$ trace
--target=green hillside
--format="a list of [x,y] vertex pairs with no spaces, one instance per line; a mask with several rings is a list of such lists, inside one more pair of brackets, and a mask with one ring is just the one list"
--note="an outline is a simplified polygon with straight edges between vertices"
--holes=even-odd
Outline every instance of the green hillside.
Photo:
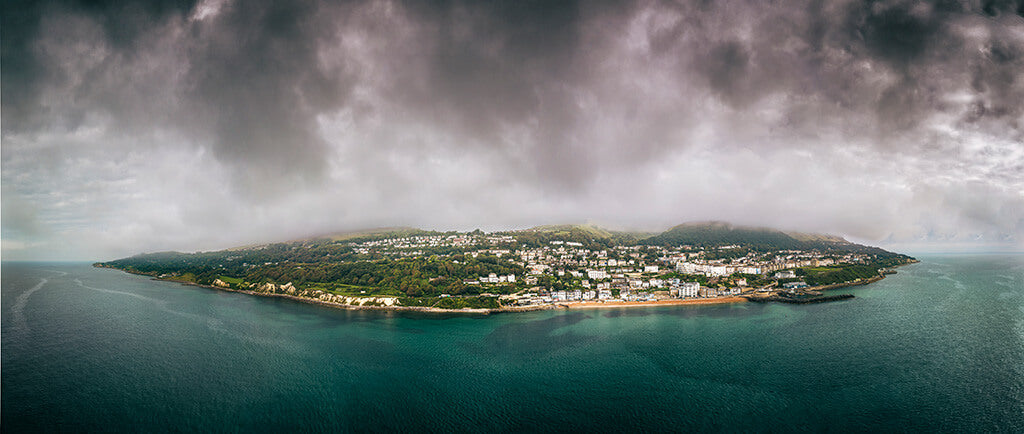
[[792,250],[815,250],[842,253],[865,253],[887,255],[897,255],[879,248],[852,243],[840,237],[832,235],[786,232],[768,228],[738,226],[723,222],[697,222],[678,225],[660,234],[639,241],[640,244],[664,246],[674,246],[687,245],[708,248],[727,245],[735,245],[750,249],[761,251]]
[[564,224],[560,225],[547,225],[534,227],[523,231],[507,232],[513,234],[521,245],[529,247],[538,247],[547,244],[552,241],[578,242],[591,249],[600,249],[607,248],[617,245],[633,245],[651,236],[651,233],[623,231],[611,231],[592,224]]
[[701,222],[697,223],[687,223],[676,226],[658,235],[642,240],[642,244],[671,246],[688,245],[696,247],[712,247],[726,245],[736,245],[766,250],[776,250],[801,249],[805,247],[804,243],[780,231],[764,228],[755,228],[736,226],[722,222]]

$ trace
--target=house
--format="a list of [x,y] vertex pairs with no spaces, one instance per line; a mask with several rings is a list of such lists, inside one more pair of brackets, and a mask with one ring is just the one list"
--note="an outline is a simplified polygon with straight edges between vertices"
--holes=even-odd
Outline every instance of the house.
[[657,265],[649,265],[644,267],[644,272],[647,273],[655,273],[659,272],[659,266]]
[[677,262],[675,267],[676,271],[681,273],[688,274],[694,274],[697,270],[696,264],[688,262],[681,261]]
[[762,269],[759,267],[740,267],[739,272],[745,274],[751,274],[758,275],[762,274]]
[[726,276],[731,274],[730,267],[724,266],[711,266],[707,271],[707,275],[712,276]]
[[690,298],[697,297],[699,293],[700,288],[700,284],[697,282],[684,282],[680,288],[679,295],[680,297],[685,298],[689,297]]
[[795,278],[796,276],[793,270],[788,270],[786,271],[782,271],[775,273],[773,277],[776,279],[778,279]]

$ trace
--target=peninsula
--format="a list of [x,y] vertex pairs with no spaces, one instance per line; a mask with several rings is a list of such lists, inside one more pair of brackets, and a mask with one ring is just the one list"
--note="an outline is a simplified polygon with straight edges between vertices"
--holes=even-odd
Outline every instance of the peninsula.
[[281,297],[347,309],[385,309],[436,312],[490,313],[562,308],[621,307],[763,301],[802,303],[847,298],[821,295],[821,290],[874,282],[901,265],[917,261],[912,257],[849,242],[839,237],[736,226],[719,222],[681,224],[660,234],[610,231],[591,225],[558,225],[503,232],[441,232],[407,228],[380,229],[208,252],[187,253],[169,252],[143,254],[93,265],[161,279],[262,296]]

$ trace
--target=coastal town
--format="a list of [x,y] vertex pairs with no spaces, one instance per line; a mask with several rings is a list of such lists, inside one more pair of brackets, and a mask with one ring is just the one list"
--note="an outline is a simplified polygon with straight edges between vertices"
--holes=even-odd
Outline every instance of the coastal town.
[[701,304],[750,301],[811,302],[830,300],[819,291],[876,281],[897,266],[913,262],[913,258],[827,236],[790,235],[777,231],[706,224],[676,227],[661,234],[616,233],[589,226],[561,226],[502,232],[436,232],[405,230],[312,239],[211,252],[140,255],[97,265],[173,281],[270,296],[281,296],[341,307],[486,312],[546,309],[669,304]]
[[[464,280],[462,284],[481,287],[481,296],[497,296],[503,305],[526,306],[584,304],[634,302],[657,302],[669,300],[734,300],[738,296],[762,297],[782,295],[796,296],[806,294],[811,286],[795,273],[807,267],[820,269],[845,265],[867,264],[877,259],[875,254],[838,254],[815,251],[787,250],[765,253],[749,252],[739,256],[728,254],[742,248],[737,245],[725,245],[709,249],[687,245],[671,248],[656,246],[616,246],[610,249],[590,250],[578,241],[552,240],[542,247],[526,249],[513,249],[493,247],[514,243],[512,235],[493,236],[450,235],[387,239],[357,244],[356,250],[367,254],[374,252],[395,257],[423,255],[425,248],[491,245],[468,252],[473,258],[488,255],[504,258],[528,271],[525,276],[491,274]],[[840,283],[858,283],[866,278]]]

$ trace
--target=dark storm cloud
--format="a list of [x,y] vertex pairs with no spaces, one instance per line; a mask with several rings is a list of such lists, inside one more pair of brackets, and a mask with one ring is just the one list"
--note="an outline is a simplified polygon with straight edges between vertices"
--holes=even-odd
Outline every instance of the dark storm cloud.
[[[1016,3],[814,2],[782,9],[763,2],[660,3],[646,2],[612,6],[596,2],[450,2],[380,3],[406,11],[407,23],[387,22],[364,37],[387,40],[397,24],[416,27],[415,60],[395,64],[412,72],[389,71],[396,80],[383,84],[392,103],[458,137],[459,144],[496,147],[530,155],[535,175],[550,174],[559,185],[581,187],[598,163],[576,167],[574,156],[589,149],[577,133],[593,121],[576,103],[583,96],[596,94],[600,104],[631,103],[627,101],[600,101],[600,79],[593,70],[599,62],[617,62],[607,44],[625,32],[630,19],[646,10],[676,20],[670,29],[650,29],[650,55],[681,64],[678,84],[690,85],[703,77],[705,89],[687,89],[689,98],[711,97],[739,110],[770,95],[801,95],[826,108],[838,105],[823,121],[842,124],[845,113],[875,112],[879,128],[899,131],[911,129],[938,110],[962,110],[965,122],[989,121],[1019,133],[1020,96],[1019,41],[1008,41],[998,34],[1008,24],[973,22],[991,33],[974,42],[957,33],[966,19],[1012,15],[1018,11]],[[71,130],[84,121],[86,111],[109,111],[115,119],[148,129],[158,120],[188,132],[195,142],[208,144],[222,161],[242,163],[243,182],[255,183],[253,172],[301,178],[321,176],[328,146],[317,130],[317,116],[346,108],[352,88],[365,79],[346,67],[345,58],[328,68],[320,57],[346,27],[357,26],[355,11],[374,7],[371,2],[240,2],[214,2],[219,10],[207,19],[193,20],[200,5],[188,2],[34,4],[5,19],[13,25],[5,39],[5,60],[16,66],[4,69],[4,119],[12,132],[25,128],[51,128],[56,121]],[[62,80],[60,64],[70,59],[49,57],[31,42],[44,37],[38,25],[46,13],[58,16],[83,16],[96,22],[107,52],[71,90],[78,109],[39,107],[39,87]],[[160,67],[179,70],[173,75],[137,76],[140,61],[162,37],[173,38],[172,61]],[[975,96],[969,107],[942,107],[938,100],[962,74],[969,74]],[[529,128],[532,143],[509,143],[502,133],[515,128]],[[645,131],[651,142],[663,142],[670,131]],[[806,101],[788,102],[795,114],[806,109]],[[585,34],[595,22],[603,27],[596,37]],[[645,143],[630,143],[640,154],[649,152]],[[681,123],[689,115],[684,107],[677,107]]]
[[[318,213],[317,204],[345,203],[351,206],[331,210],[343,224],[366,224],[395,215],[416,215],[418,219],[394,224],[426,224],[445,219],[442,205],[515,197],[522,205],[505,218],[490,201],[475,208],[478,217],[518,222],[555,216],[578,220],[597,215],[627,221],[626,211],[610,211],[603,193],[616,191],[618,208],[631,200],[696,204],[716,214],[693,217],[730,219],[767,202],[774,192],[819,187],[820,207],[839,213],[850,205],[825,196],[849,194],[803,178],[789,163],[805,152],[814,152],[821,167],[843,167],[852,152],[871,173],[820,174],[847,189],[866,188],[859,177],[894,177],[889,192],[948,190],[957,176],[981,183],[1002,206],[961,213],[968,202],[901,197],[890,213],[919,215],[917,206],[944,209],[978,232],[1019,233],[1020,149],[1024,134],[1024,1],[804,1],[782,4],[754,1],[428,1],[424,0],[80,2],[55,0],[5,4],[2,18],[2,112],[5,192],[29,197],[44,184],[59,189],[82,168],[114,157],[137,180],[146,177],[128,161],[158,173],[178,165],[184,181],[226,182],[229,187],[197,186],[206,201],[242,208],[250,217],[267,219],[257,232],[288,216],[269,204],[289,204],[300,217]],[[219,221],[201,200],[164,212],[186,223]],[[670,224],[691,208],[633,203],[624,209],[661,216],[649,221]],[[106,198],[145,196],[106,178],[81,173],[110,192]],[[740,208],[717,207],[721,196],[745,197]],[[758,159],[784,166],[784,175],[754,164]],[[45,172],[31,161],[48,161],[65,172]],[[45,220],[59,211],[37,203],[38,217]],[[839,230],[861,231],[862,226],[837,218]],[[188,195],[159,184],[164,196]],[[879,221],[874,224],[915,227],[915,223]],[[677,197],[645,196],[647,188]],[[58,202],[74,210],[74,200]]]
[[740,106],[756,96],[757,89],[753,89],[750,85],[757,85],[755,81],[749,79],[751,56],[744,45],[736,41],[730,41],[719,44],[712,49],[698,67],[708,82],[713,92],[732,106]]
[[848,25],[858,38],[862,38],[866,48],[875,55],[889,63],[903,67],[916,63],[928,51],[930,44],[945,42],[935,39],[943,30],[944,22],[940,16],[943,12],[928,10],[924,6],[921,11],[914,11],[916,4],[876,5],[866,3],[871,9],[854,7],[849,16],[852,22]]
[[[53,67],[55,62],[66,60],[51,58],[39,52],[38,40],[48,35],[43,21],[51,15],[87,17],[101,29],[97,34],[107,43],[126,53],[131,53],[141,48],[136,43],[168,18],[186,14],[195,6],[193,1],[156,1],[148,2],[86,1],[44,2],[25,0],[4,2],[2,19],[2,58],[4,66],[0,83],[3,95],[3,116],[5,132],[16,132],[28,129],[50,129],[54,120],[52,110],[44,105],[40,93],[47,84],[66,79]],[[110,89],[78,89],[85,98],[99,97],[103,101]],[[71,114],[71,119],[60,119],[61,127],[74,128],[82,114]],[[57,42],[65,44],[80,42],[72,39],[64,39]]]
[[335,14],[328,6],[307,2],[243,2],[223,6],[224,10],[208,23],[201,23],[190,29],[195,35],[189,38],[188,69],[184,79],[183,106],[193,117],[189,119],[211,134],[216,155],[226,161],[242,161],[246,166],[243,174],[246,185],[255,185],[260,177],[270,176],[279,181],[291,177],[319,179],[325,168],[327,145],[317,133],[315,118],[318,113],[331,110],[343,104],[351,88],[352,78],[344,69],[333,70],[323,67],[317,56],[321,39],[334,23],[331,17]]

